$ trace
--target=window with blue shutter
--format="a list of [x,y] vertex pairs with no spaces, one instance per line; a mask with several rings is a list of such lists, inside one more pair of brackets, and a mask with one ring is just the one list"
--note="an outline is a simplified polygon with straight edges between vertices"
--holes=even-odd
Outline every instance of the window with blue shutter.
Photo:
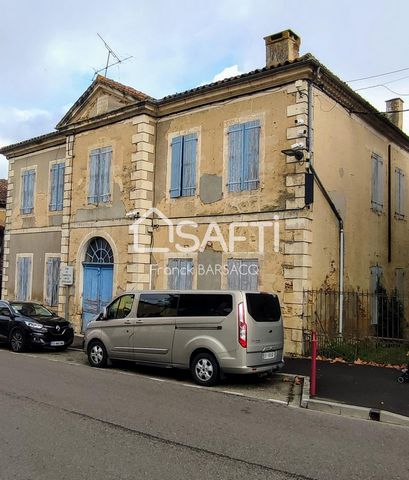
[[16,301],[26,301],[30,299],[31,294],[30,290],[32,262],[32,258],[28,256],[18,256],[16,264]]
[[371,201],[372,209],[377,212],[382,212],[383,208],[384,184],[384,174],[383,161],[381,156],[372,153],[372,196]]
[[21,209],[21,213],[25,214],[29,214],[33,212],[34,208],[34,198],[35,176],[35,168],[30,170],[25,170],[22,174],[22,182]]
[[168,266],[168,288],[174,290],[188,290],[192,289],[193,279],[193,259],[188,259],[177,258],[173,259],[169,259]]
[[45,303],[50,306],[54,306],[58,305],[58,290],[59,286],[60,266],[60,257],[48,257],[46,263],[46,282]]
[[64,183],[65,163],[59,163],[52,165],[50,174],[51,188],[50,211],[59,211],[63,210]]
[[196,187],[196,167],[197,145],[198,138],[196,133],[187,135],[175,137],[172,141],[171,148],[172,155],[171,164],[171,180],[170,197],[174,198],[184,196],[191,196],[195,195]]
[[228,188],[229,192],[236,192],[257,189],[259,185],[259,152],[260,122],[257,120],[230,126],[228,130],[228,143],[229,147],[228,158]]
[[88,203],[97,205],[100,203],[105,203],[109,202],[111,197],[110,190],[111,169],[112,151],[112,147],[102,148],[93,150],[90,155],[89,182]]
[[228,259],[227,271],[228,289],[233,290],[258,291],[259,266],[258,260],[248,259]]
[[405,175],[400,168],[395,168],[395,181],[396,197],[395,214],[398,219],[403,219],[405,216]]

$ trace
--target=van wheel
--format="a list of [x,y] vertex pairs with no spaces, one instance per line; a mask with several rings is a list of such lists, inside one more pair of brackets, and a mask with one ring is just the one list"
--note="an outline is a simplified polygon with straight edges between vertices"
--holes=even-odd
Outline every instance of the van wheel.
[[217,362],[215,358],[212,354],[203,352],[196,355],[193,360],[191,366],[191,371],[194,381],[198,384],[204,386],[212,386],[216,384],[219,380],[220,376],[220,370]]
[[88,358],[89,364],[93,367],[100,368],[104,368],[107,366],[108,356],[105,348],[102,342],[98,341],[94,341],[89,345],[88,350]]

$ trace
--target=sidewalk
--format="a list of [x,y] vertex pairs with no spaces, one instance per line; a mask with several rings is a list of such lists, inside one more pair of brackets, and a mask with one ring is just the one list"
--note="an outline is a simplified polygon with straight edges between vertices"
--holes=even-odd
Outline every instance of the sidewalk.
[[[400,371],[392,369],[359,365],[336,363],[331,363],[327,361],[317,361],[317,398],[388,411],[402,415],[409,416],[409,383],[400,384],[396,381]],[[310,376],[311,359],[287,357],[285,361],[285,366],[281,372]]]

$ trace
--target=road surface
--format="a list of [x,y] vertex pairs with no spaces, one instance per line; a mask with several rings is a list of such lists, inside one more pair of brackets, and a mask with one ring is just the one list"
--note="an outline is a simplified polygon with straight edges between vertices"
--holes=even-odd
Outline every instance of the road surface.
[[95,370],[81,362],[70,362],[52,354],[15,354],[0,348],[0,480],[102,479],[106,480],[139,479],[288,479],[409,479],[409,463],[406,452],[409,429],[401,427],[329,415],[195,387],[183,380],[177,381],[140,375],[117,369]]

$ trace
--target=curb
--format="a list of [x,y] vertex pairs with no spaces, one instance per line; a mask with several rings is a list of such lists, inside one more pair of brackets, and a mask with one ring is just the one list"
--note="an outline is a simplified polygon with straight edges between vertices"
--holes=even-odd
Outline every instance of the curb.
[[384,423],[402,426],[409,427],[409,417],[384,410],[380,410],[367,407],[364,407],[337,402],[310,398],[309,390],[310,388],[310,377],[299,377],[304,379],[304,383],[302,391],[301,403],[301,407],[306,408],[310,410],[333,414],[366,420],[378,421]]

